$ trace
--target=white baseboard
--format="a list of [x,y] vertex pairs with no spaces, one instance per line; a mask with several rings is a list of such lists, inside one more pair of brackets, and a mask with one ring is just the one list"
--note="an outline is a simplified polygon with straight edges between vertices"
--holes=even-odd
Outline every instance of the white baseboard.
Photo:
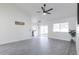
[[13,43],[21,41],[28,40],[32,39],[33,38],[29,38],[27,39],[17,40],[11,41],[0,43],[0,45],[9,44],[9,43]]
[[69,40],[57,38],[55,38],[47,37],[50,39],[55,39],[59,40],[70,41],[70,38]]

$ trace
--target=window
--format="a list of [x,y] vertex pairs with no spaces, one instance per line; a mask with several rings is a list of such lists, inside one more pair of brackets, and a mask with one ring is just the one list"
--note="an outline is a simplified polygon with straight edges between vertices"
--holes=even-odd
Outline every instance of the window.
[[66,21],[66,23],[59,23],[53,24],[53,32],[68,32],[69,30],[69,25]]

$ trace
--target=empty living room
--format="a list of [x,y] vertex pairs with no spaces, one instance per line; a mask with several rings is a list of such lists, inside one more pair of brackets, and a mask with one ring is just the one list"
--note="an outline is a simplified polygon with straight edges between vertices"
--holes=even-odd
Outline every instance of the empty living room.
[[0,55],[79,55],[79,25],[78,26],[79,22],[79,4],[77,3],[0,3]]

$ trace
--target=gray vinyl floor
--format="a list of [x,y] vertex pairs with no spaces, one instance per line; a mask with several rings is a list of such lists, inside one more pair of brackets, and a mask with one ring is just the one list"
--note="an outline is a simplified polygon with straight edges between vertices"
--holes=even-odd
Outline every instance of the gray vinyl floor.
[[76,55],[76,47],[74,43],[69,43],[71,42],[56,39],[51,39],[43,38],[43,37],[39,39],[33,39],[25,40],[17,42],[7,44],[1,45],[0,46],[0,55]]

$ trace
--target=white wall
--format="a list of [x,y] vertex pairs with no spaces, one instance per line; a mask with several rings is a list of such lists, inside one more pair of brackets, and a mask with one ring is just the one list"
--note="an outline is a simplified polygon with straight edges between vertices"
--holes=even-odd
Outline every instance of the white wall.
[[[77,16],[66,17],[57,19],[53,19],[52,17],[48,17],[48,15],[44,15],[46,16],[40,16],[36,19],[40,19],[41,21],[40,25],[48,25],[48,36],[49,38],[53,38],[63,40],[70,41],[71,37],[69,33],[67,32],[53,32],[53,24],[57,23],[61,23],[68,22],[69,24],[69,29],[76,30],[77,18]],[[50,16],[51,16],[51,15],[50,14]]]
[[53,24],[57,23],[61,23],[68,22],[69,24],[69,29],[76,30],[77,18],[77,16],[69,17],[63,18],[59,19],[61,18],[57,19],[53,19],[52,17],[50,18],[48,18],[44,16],[45,17],[40,17],[41,21],[40,25],[48,25],[48,36],[49,38],[53,38],[63,40],[70,41],[71,37],[69,33],[67,32],[53,32]]
[[[14,5],[10,4],[0,4],[0,44],[5,44],[5,43],[17,41],[22,40],[31,39],[31,22],[29,17],[25,14],[18,10]],[[25,23],[25,25],[15,25],[15,20],[24,21]]]
[[68,22],[69,24],[69,29],[76,29],[76,23],[77,17],[75,16],[76,17],[71,17],[64,19],[62,19],[51,21],[48,23],[49,27],[49,35],[48,33],[49,38],[53,38],[63,40],[70,41],[71,37],[69,34],[70,33],[64,32],[53,32],[53,24],[57,23],[61,23]]

